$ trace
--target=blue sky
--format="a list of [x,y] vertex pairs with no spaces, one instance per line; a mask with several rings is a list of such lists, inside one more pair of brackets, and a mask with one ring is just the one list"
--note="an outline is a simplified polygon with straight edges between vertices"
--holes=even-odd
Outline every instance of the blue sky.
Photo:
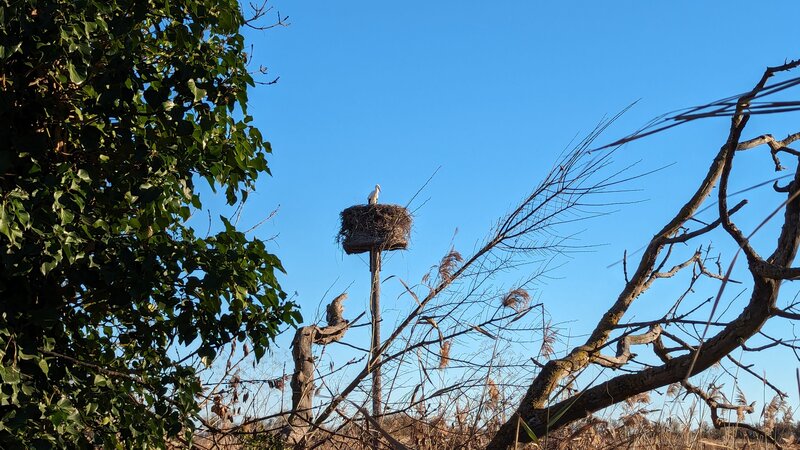
[[[376,182],[382,184],[381,202],[406,204],[433,173],[437,173],[410,206],[415,212],[411,248],[386,257],[384,273],[415,282],[453,246],[466,255],[487,235],[493,222],[530,191],[574,138],[587,134],[599,121],[638,101],[599,141],[604,144],[633,131],[659,114],[749,90],[766,67],[797,57],[799,3],[787,1],[763,3],[738,1],[610,2],[275,2],[271,5],[289,20],[289,27],[246,33],[253,47],[254,67],[264,64],[279,83],[254,89],[250,95],[250,113],[275,150],[270,162],[274,177],[264,178],[246,206],[240,225],[247,229],[280,206],[276,215],[254,234],[267,240],[288,270],[281,283],[300,305],[307,320],[313,320],[320,304],[347,289],[351,296],[346,306],[351,317],[366,308],[369,286],[368,259],[344,254],[335,241],[340,210],[364,201]],[[612,215],[579,225],[581,243],[600,246],[590,252],[572,255],[535,294],[573,337],[588,331],[622,287],[621,267],[605,267],[646,243],[695,188],[729,127],[723,118],[688,125],[623,147],[616,156],[615,168],[640,161],[631,174],[669,167],[625,186],[639,191],[612,199],[642,202],[610,209]],[[773,176],[764,152],[744,160],[754,168],[735,173],[734,188],[748,186]],[[397,282],[389,280],[383,287],[388,322],[409,304]],[[763,132],[786,135],[796,117],[755,119],[747,138]],[[795,363],[776,368],[767,357],[756,360],[797,399],[792,383]],[[753,192],[750,198],[763,198],[763,205],[742,224],[749,229],[782,200],[767,191]],[[637,319],[667,301],[655,295],[634,310]],[[525,273],[510,273],[496,282],[512,284]],[[287,353],[290,336],[281,338],[276,357]],[[658,292],[668,298],[675,293],[667,289]]]

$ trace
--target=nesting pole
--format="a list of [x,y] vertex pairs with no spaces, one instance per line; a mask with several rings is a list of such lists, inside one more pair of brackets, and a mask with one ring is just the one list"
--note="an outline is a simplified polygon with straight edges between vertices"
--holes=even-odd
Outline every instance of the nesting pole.
[[370,195],[370,204],[352,206],[341,212],[341,229],[339,235],[339,240],[347,254],[353,254],[369,252],[371,281],[370,304],[372,331],[368,368],[372,373],[372,414],[377,420],[382,413],[381,373],[380,364],[381,359],[380,310],[380,284],[381,252],[406,249],[411,229],[411,217],[406,209],[397,205],[381,204],[373,203],[373,196]]
[[371,274],[370,307],[372,329],[369,364],[376,366],[373,370],[372,375],[372,411],[373,415],[377,420],[382,414],[381,370],[380,365],[381,356],[379,350],[381,342],[380,323],[381,319],[380,308],[380,276],[381,252],[379,248],[374,248],[370,250],[370,270]]

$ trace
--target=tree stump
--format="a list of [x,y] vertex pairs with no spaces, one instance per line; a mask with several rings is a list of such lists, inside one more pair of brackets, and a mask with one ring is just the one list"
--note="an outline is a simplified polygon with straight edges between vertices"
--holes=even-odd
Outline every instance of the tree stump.
[[293,408],[288,420],[288,425],[284,431],[284,436],[289,444],[294,445],[302,441],[306,435],[313,420],[312,411],[313,397],[315,390],[314,379],[315,363],[312,351],[312,344],[324,345],[342,338],[351,324],[342,317],[343,311],[342,301],[347,297],[346,293],[335,298],[327,308],[327,318],[328,326],[322,327],[315,325],[305,326],[298,329],[292,342],[292,354],[295,367],[291,382]]

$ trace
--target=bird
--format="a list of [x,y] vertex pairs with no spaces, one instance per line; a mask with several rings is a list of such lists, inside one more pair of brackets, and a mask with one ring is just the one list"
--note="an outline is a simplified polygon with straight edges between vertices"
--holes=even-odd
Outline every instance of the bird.
[[374,190],[369,194],[368,199],[368,204],[372,205],[377,204],[379,193],[380,195],[381,188],[379,184],[376,184]]

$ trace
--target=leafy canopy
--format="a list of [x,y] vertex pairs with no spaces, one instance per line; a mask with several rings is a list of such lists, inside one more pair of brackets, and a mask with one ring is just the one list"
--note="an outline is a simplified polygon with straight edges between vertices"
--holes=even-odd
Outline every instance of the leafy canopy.
[[0,0],[0,296],[0,448],[86,447],[91,445],[141,447],[188,437],[201,388],[194,369],[167,351],[178,343],[197,348],[197,356],[212,360],[218,347],[233,340],[249,340],[260,358],[282,324],[296,324],[301,318],[278,285],[274,272],[282,267],[260,240],[251,240],[223,218],[224,230],[211,236],[198,235],[186,222],[203,205],[194,181],[204,179],[224,193],[229,205],[244,199],[260,174],[269,172],[265,156],[271,150],[247,113],[247,88],[255,83],[246,69],[241,11],[236,0]]

